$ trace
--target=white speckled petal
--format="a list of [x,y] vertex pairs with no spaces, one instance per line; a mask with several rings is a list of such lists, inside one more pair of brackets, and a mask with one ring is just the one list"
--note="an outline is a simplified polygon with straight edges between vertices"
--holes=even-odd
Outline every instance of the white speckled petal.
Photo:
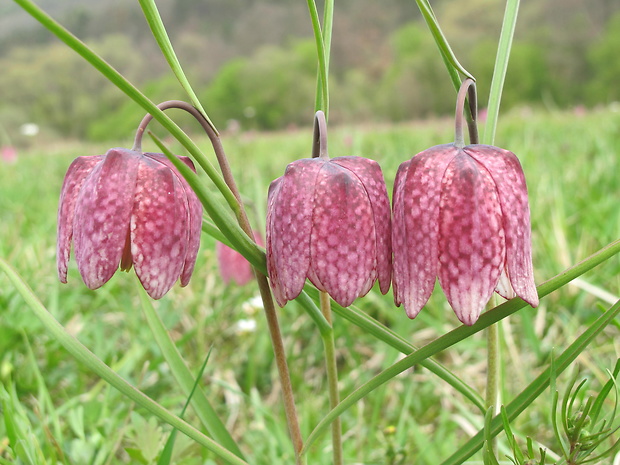
[[310,269],[314,272],[308,276],[318,288],[326,291],[340,305],[346,307],[364,292],[368,291],[375,277],[376,245],[376,236],[372,208],[367,194],[359,179],[348,170],[332,162],[326,162],[317,176],[312,224]]
[[[383,175],[380,166],[376,161],[360,157],[338,157],[330,161],[351,170],[361,182],[369,198],[375,227],[375,238],[377,254],[375,266],[381,292],[385,295],[390,287],[392,271],[391,221],[391,209]],[[374,283],[374,278],[370,283],[371,288]],[[364,292],[360,295],[365,295],[370,288]]]
[[518,159],[512,152],[492,146],[472,145],[464,149],[471,157],[475,159],[487,169],[496,184],[503,216],[503,225],[506,236],[506,263],[507,273],[515,293],[534,307],[538,306],[539,301],[534,279],[531,252],[531,236],[530,215],[526,183],[522,168]]
[[502,224],[502,214],[495,184],[487,171],[461,150],[447,168],[442,184],[439,225],[439,281],[449,302],[459,319],[466,325],[474,324],[490,298],[496,286],[505,263],[505,242]]
[[427,302],[434,288],[438,267],[438,225],[440,198],[443,177],[448,165],[458,153],[458,149],[452,144],[446,144],[433,147],[418,154],[406,165],[401,165],[402,172],[395,183],[394,224],[393,242],[394,254],[394,284],[396,305],[403,303],[408,316],[413,319]]
[[[202,205],[196,195],[187,182],[170,161],[164,155],[156,153],[147,153],[146,155],[168,166],[177,177],[182,187],[181,193],[187,200],[189,211],[189,226],[187,230],[187,250],[180,278],[180,282],[181,286],[186,286],[189,282],[193,272],[199,249],[202,226]],[[178,158],[188,166],[195,172],[195,166],[189,157],[179,156]]]
[[126,242],[132,208],[139,162],[142,155],[125,149],[109,149],[103,161],[95,166],[84,182],[77,199],[73,224],[73,234],[75,254],[78,267],[85,284],[91,289],[96,289],[109,280],[118,268]]
[[142,157],[139,168],[134,204],[130,225],[132,259],[136,273],[146,292],[154,299],[159,299],[172,287],[181,274],[188,246],[187,235],[189,219],[188,205],[184,190],[178,177],[169,167],[148,157]]
[[71,241],[73,234],[73,224],[76,201],[85,180],[97,163],[103,159],[103,155],[96,156],[84,156],[76,158],[69,167],[64,179],[61,191],[57,220],[57,261],[58,275],[61,282],[66,283],[68,263],[70,257]]
[[317,173],[326,161],[317,158],[298,160],[288,165],[284,175],[272,182],[269,190],[266,239],[267,245],[267,267],[271,285],[278,304],[282,306],[299,295],[304,285],[310,263],[310,236],[312,228],[312,209]]

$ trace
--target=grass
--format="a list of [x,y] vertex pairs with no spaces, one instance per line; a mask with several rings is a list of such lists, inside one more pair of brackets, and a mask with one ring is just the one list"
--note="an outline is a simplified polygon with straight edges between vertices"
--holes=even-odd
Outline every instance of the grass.
[[[171,430],[81,367],[46,332],[5,278],[0,278],[0,419],[0,463],[94,464],[153,463]],[[107,147],[67,143],[23,150],[17,163],[0,169],[0,255],[15,267],[50,311],[73,334],[119,374],[177,415],[186,403],[145,323],[132,274],[119,273],[98,292],[85,289],[72,260],[68,285],[58,283],[55,268],[55,237],[57,198],[66,168],[75,156],[102,153]],[[496,142],[519,155],[528,180],[532,218],[535,275],[538,283],[548,279],[617,238],[620,230],[619,185],[620,113],[604,109],[585,114],[516,111],[501,118]],[[240,288],[220,284],[213,239],[204,235],[196,271],[188,288],[175,288],[155,306],[193,374],[197,372],[209,349],[213,348],[202,383],[210,400],[252,464],[274,464],[295,462],[288,436],[266,324],[253,299],[257,292],[253,284]],[[384,385],[343,415],[345,463],[376,464],[439,464],[483,426],[484,418],[469,402],[428,371],[415,367]],[[526,308],[502,323],[502,396],[507,402],[548,365],[550,358],[572,342],[620,293],[620,262],[616,257],[542,300],[539,309]],[[278,133],[229,135],[223,140],[256,229],[263,230],[267,187],[293,159],[310,156],[310,129]],[[398,164],[430,146],[451,141],[453,137],[450,119],[388,126],[334,128],[330,134],[330,155],[363,155],[380,161],[390,191]],[[306,437],[328,409],[321,339],[315,326],[299,306],[292,302],[279,312],[303,433]],[[399,359],[402,355],[337,317],[335,325],[341,392],[344,396]],[[412,322],[393,304],[391,292],[385,297],[374,291],[356,305],[419,347],[458,325],[438,286],[426,309]],[[559,391],[577,370],[592,380],[593,390],[604,384],[619,355],[617,326],[610,326],[579,358],[571,372],[558,378]],[[482,394],[485,386],[485,340],[476,334],[436,358]],[[557,451],[550,418],[551,394],[543,396],[511,425],[523,445],[526,435]],[[179,434],[172,462],[180,464],[220,463],[210,454]],[[327,435],[311,451],[307,463],[330,464],[330,444]],[[185,416],[191,424],[200,425],[191,408]],[[508,452],[505,442],[499,441],[499,457]],[[248,319],[256,322],[254,330],[246,330]],[[480,455],[469,463],[481,463]]]

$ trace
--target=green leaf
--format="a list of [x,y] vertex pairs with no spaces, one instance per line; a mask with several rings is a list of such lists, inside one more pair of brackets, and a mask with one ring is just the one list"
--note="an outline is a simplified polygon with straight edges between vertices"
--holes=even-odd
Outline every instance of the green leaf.
[[[583,352],[596,336],[620,314],[620,300],[602,315],[577,338],[557,359],[556,369],[558,374],[564,371]],[[543,372],[506,407],[508,418],[512,421],[532,403],[549,385],[549,381],[551,377],[550,367]],[[454,465],[461,464],[483,446],[483,432],[479,432],[449,458],[444,461],[441,465]],[[501,428],[501,418],[495,417],[491,422],[492,434],[497,435]]]
[[498,46],[488,102],[487,118],[482,143],[490,145],[494,144],[495,133],[496,129],[503,88],[509,60],[511,48],[515,30],[520,0],[507,0],[505,12]]
[[172,374],[186,396],[191,399],[192,404],[198,417],[207,430],[215,440],[239,457],[243,458],[241,451],[212,406],[202,389],[197,388],[196,380],[192,375],[156,311],[150,299],[142,287],[137,285],[143,312],[154,338],[171,370]]
[[41,321],[47,332],[53,337],[77,360],[124,395],[143,408],[180,431],[215,454],[229,464],[242,465],[248,465],[243,460],[177,416],[173,414],[149,397],[129,384],[74,337],[68,333],[62,325],[52,316],[17,272],[4,260],[0,258],[0,266],[28,306]]
[[[440,337],[412,353],[374,377],[345,398],[320,421],[308,438],[304,447],[302,454],[307,450],[325,430],[333,420],[369,393],[399,374],[415,365],[427,360],[432,356],[446,349],[527,306],[526,302],[519,298],[514,298],[481,315],[477,323],[471,326],[461,326]],[[620,240],[617,240],[594,254],[582,262],[566,270],[561,274],[537,287],[539,296],[543,297],[620,252]],[[470,440],[470,446],[457,451],[451,458],[467,453],[467,458],[482,447],[482,441],[475,443],[474,449]],[[613,310],[604,314],[589,328],[597,327],[599,332],[603,327],[596,326],[602,321],[607,321],[609,314],[617,311]],[[517,407],[513,407],[514,411],[507,407],[508,415],[515,415],[521,412],[526,406],[520,403]],[[544,381],[539,381],[544,389],[548,384],[550,376],[547,369]],[[527,401],[527,406],[532,400],[526,395],[525,400],[519,396],[509,405],[513,405],[518,400],[522,402]],[[576,346],[577,340],[570,348],[579,347],[582,351],[586,346]],[[558,370],[567,368],[558,361]],[[497,416],[493,423],[499,425],[500,420]],[[338,306],[333,306],[334,313],[338,313]],[[578,341],[591,340],[581,336]],[[563,362],[569,357],[565,350]],[[541,393],[533,390],[536,394],[534,398]],[[570,352],[575,357],[579,354]]]
[[187,78],[176,55],[154,0],[138,0],[151,30],[159,46],[171,69],[188,95],[192,103],[203,115],[213,130],[218,134],[217,129],[208,117],[206,112],[202,106]]

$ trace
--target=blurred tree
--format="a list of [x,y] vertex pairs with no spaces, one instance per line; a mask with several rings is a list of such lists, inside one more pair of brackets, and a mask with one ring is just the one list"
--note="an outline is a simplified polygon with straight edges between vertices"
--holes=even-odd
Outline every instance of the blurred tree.
[[588,102],[592,104],[597,103],[607,103],[620,101],[620,62],[619,58],[620,44],[620,12],[617,12],[609,21],[601,38],[593,44],[588,52],[588,61],[591,67],[590,78],[587,87]]
[[[101,76],[74,52],[63,44],[57,42],[34,49],[16,48],[0,61],[0,66],[4,71],[0,75],[0,93],[4,96],[1,104],[21,108],[29,121],[39,124],[43,128],[48,128],[65,137],[84,138],[91,123],[100,117],[115,110],[125,102],[125,95]],[[144,74],[144,62],[139,54],[132,52],[132,45],[127,37],[115,35],[93,44],[94,49],[114,63],[128,78],[139,81],[138,77]]]

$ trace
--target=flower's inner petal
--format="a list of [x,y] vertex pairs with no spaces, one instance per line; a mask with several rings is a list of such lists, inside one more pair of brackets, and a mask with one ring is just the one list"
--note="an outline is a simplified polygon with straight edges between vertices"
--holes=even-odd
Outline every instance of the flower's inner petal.
[[502,221],[501,210],[495,185],[488,172],[464,152],[460,152],[449,165],[445,175],[441,194],[439,228],[439,280],[449,302],[460,320],[469,326],[475,323],[494,291],[505,263],[505,243]]
[[317,175],[325,160],[317,159],[302,159],[289,164],[284,175],[273,182],[270,188],[268,198],[267,231],[267,266],[271,285],[278,303],[281,307],[289,300],[296,298],[303,288],[310,264],[310,239],[312,228],[312,205]]
[[60,196],[57,223],[57,265],[60,282],[67,283],[67,269],[70,256],[71,240],[73,236],[73,225],[76,201],[84,182],[97,163],[103,159],[103,155],[96,156],[84,156],[76,158],[69,167],[64,179]]
[[[202,205],[192,188],[169,160],[164,155],[156,153],[149,153],[145,155],[164,164],[175,174],[181,185],[188,203],[189,221],[189,226],[187,232],[188,245],[183,267],[180,278],[180,282],[181,286],[186,286],[189,282],[194,269],[199,249],[202,226]],[[182,156],[177,157],[195,172],[195,167],[190,158]]]
[[[375,267],[381,291],[384,295],[389,289],[391,281],[392,271],[391,221],[391,209],[383,175],[379,164],[372,160],[361,157],[339,157],[331,160],[333,162],[351,171],[359,180],[365,189],[371,205],[376,233],[375,239],[377,254]],[[361,294],[365,295],[374,283],[375,277],[366,286],[367,290]]]
[[512,287],[506,268],[504,267],[501,274],[497,285],[495,290],[499,295],[508,300],[514,298],[516,295]]
[[189,220],[188,204],[184,189],[175,173],[167,166],[157,162],[148,157],[143,157],[140,164],[130,228],[131,234],[131,251],[136,273],[147,293],[154,299],[159,299],[172,287],[181,274],[187,251],[188,243],[187,231]]
[[124,149],[112,149],[107,152],[103,161],[95,166],[84,182],[76,202],[75,213],[73,224],[75,253],[79,271],[86,285],[91,289],[96,289],[108,281],[119,267],[125,244],[133,204],[140,154]]
[[[438,258],[438,223],[440,199],[443,178],[449,163],[453,160],[458,151],[451,143],[430,148],[412,158],[408,166],[402,165],[395,183],[394,206],[394,232],[393,236],[394,258],[394,284],[396,305],[403,303],[408,316],[413,319],[427,302],[433,290],[437,276]],[[406,168],[406,173],[399,173]]]
[[506,236],[507,260],[507,269],[511,284],[516,294],[535,308],[539,301],[535,285],[531,254],[531,234],[530,215],[526,183],[522,168],[518,159],[513,153],[503,149],[491,146],[472,146],[464,148],[468,153],[488,170],[496,185],[502,210],[504,228]]
[[312,221],[311,256],[311,268],[315,274],[308,276],[318,288],[324,288],[336,302],[345,307],[351,304],[363,291],[368,292],[368,282],[375,276],[376,242],[376,234],[371,205],[365,190],[358,178],[349,171],[333,163],[329,162],[324,164],[317,178]]

